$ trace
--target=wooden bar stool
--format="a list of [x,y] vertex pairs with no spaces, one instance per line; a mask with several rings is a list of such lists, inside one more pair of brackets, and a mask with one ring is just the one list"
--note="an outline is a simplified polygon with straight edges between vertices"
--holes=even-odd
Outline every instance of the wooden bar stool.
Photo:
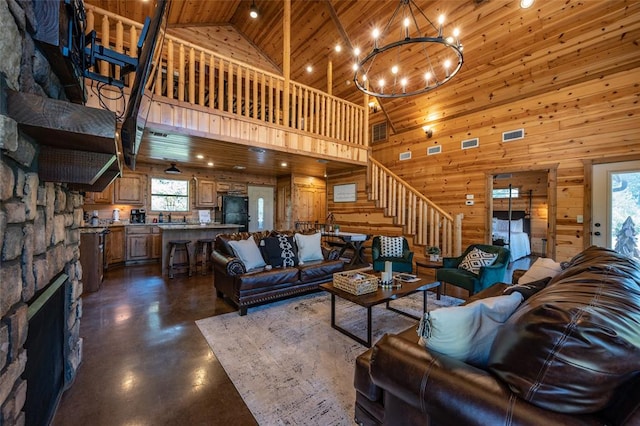
[[[197,267],[200,266],[202,275],[206,275],[209,269],[209,257],[213,251],[214,243],[215,239],[198,239],[196,244],[196,254],[195,252],[196,260],[195,266],[197,274]],[[197,257],[200,256],[200,259]]]
[[[174,270],[180,269],[188,271],[188,277],[192,276],[192,273],[190,259],[189,248],[190,240],[172,240],[168,242],[169,246],[169,262],[168,266],[169,274],[169,278],[174,278]],[[186,262],[174,263],[176,251],[179,252],[184,251],[186,255]]]

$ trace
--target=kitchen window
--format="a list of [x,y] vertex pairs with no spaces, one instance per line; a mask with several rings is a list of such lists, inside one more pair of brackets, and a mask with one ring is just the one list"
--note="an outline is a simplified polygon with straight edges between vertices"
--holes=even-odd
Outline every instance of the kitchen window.
[[189,211],[189,180],[180,180],[160,178],[151,178],[151,210],[156,211],[181,212],[185,212]]

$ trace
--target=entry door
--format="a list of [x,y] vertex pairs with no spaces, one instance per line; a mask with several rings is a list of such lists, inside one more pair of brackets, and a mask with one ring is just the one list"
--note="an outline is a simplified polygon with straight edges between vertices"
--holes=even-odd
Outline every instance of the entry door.
[[274,206],[274,187],[258,186],[248,186],[249,210],[249,215],[250,219],[249,226],[249,232],[253,232],[267,230],[273,230]]
[[599,164],[593,166],[592,219],[592,244],[613,249],[629,256],[639,258],[640,245],[639,241],[640,231],[640,161]]

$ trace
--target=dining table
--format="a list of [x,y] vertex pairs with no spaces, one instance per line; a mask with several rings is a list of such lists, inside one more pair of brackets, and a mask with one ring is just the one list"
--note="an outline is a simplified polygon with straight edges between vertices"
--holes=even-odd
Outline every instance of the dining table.
[[357,233],[339,231],[337,232],[323,232],[322,236],[326,238],[333,238],[341,240],[341,249],[339,253],[339,257],[342,257],[345,252],[350,249],[353,251],[353,255],[348,265],[353,266],[367,263],[364,259],[364,243],[370,239],[371,235],[367,234]]

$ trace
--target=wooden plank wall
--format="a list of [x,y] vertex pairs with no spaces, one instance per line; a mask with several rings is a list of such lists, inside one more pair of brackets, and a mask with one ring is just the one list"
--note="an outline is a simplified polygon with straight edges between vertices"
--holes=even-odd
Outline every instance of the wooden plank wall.
[[[557,189],[551,198],[555,198],[556,245],[550,249],[550,254],[557,260],[567,260],[582,250],[589,242],[582,224],[577,223],[577,215],[585,215],[585,160],[605,161],[609,157],[616,160],[637,158],[640,154],[640,127],[638,99],[638,68],[593,77],[561,88],[550,86],[546,92],[520,98],[516,101],[487,108],[479,113],[459,114],[450,120],[442,119],[434,129],[434,137],[428,140],[420,128],[391,136],[388,141],[373,146],[373,156],[450,213],[464,213],[463,228],[463,246],[486,239],[488,210],[487,195],[487,176],[497,173],[557,168]],[[501,132],[525,128],[525,139],[505,143],[501,142]],[[461,140],[479,137],[479,148],[462,150],[460,146]],[[426,148],[437,144],[442,146],[442,154],[426,156]],[[412,159],[404,161],[398,161],[399,153],[411,150]],[[465,194],[473,194],[475,198],[474,206],[465,206]],[[526,91],[531,82],[520,82],[521,90]],[[478,89],[478,97],[485,95]]]

